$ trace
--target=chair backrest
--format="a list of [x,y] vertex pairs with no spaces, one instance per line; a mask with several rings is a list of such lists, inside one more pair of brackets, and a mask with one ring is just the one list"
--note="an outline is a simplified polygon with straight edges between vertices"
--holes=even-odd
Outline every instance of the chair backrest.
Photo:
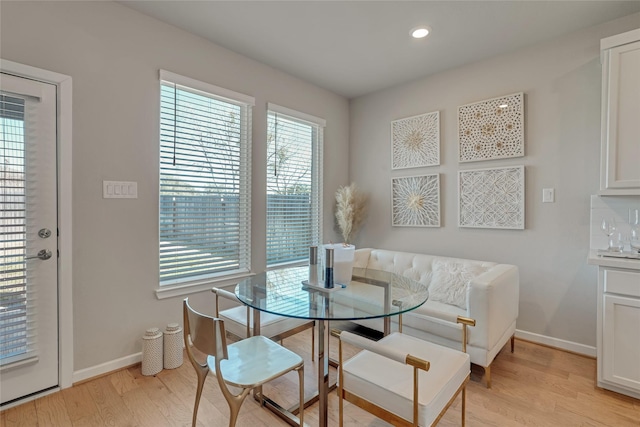
[[226,334],[223,320],[197,312],[189,304],[187,297],[183,302],[184,330],[185,345],[190,352],[189,339],[194,347],[201,352],[215,357],[217,361],[220,360],[228,359],[226,339]]

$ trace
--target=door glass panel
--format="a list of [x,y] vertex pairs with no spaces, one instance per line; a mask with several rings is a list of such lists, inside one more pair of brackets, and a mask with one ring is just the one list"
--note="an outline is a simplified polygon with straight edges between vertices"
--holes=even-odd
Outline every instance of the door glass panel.
[[0,365],[30,357],[33,345],[30,334],[29,321],[27,314],[28,294],[25,257],[26,243],[25,194],[25,104],[24,99],[0,93],[0,209],[2,213],[0,219]]

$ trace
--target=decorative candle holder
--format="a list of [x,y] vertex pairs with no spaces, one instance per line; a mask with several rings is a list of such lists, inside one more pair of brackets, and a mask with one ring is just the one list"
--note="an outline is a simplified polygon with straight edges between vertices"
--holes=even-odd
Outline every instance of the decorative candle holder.
[[309,259],[309,273],[308,282],[310,285],[317,286],[318,284],[318,277],[317,254],[317,246],[310,246]]
[[334,249],[330,248],[326,248],[325,250],[324,283],[324,287],[330,289],[334,287],[334,278],[333,276],[334,270],[333,266],[334,262]]

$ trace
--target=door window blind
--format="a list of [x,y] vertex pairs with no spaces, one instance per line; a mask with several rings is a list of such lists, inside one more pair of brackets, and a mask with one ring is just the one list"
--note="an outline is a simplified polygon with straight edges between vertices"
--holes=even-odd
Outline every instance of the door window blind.
[[267,240],[266,244],[267,266],[272,267],[279,264],[287,264],[308,260],[309,245],[317,245],[321,240],[322,210],[321,206],[323,121],[314,119],[300,113],[270,104],[268,114],[267,153]]
[[17,97],[1,94],[0,99],[0,207],[2,214],[0,221],[0,366],[30,357],[35,350],[35,335],[30,317],[34,314],[32,292],[28,287],[28,272],[25,261],[27,240],[26,230],[25,155],[25,100]]
[[[250,270],[250,172],[251,106],[248,97],[238,94],[243,100],[232,99],[228,91],[168,73],[162,73],[161,78],[160,130],[160,198],[159,221],[160,251],[160,285],[178,284],[214,276],[222,276]],[[223,97],[214,92],[225,92]],[[180,84],[185,81],[191,86]]]

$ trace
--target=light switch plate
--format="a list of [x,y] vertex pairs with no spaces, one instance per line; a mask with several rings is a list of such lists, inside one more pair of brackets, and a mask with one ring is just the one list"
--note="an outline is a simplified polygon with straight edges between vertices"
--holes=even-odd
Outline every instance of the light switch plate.
[[555,192],[554,188],[544,188],[543,191],[543,197],[542,199],[543,203],[553,203],[555,200]]
[[106,181],[103,181],[103,198],[130,198],[137,199],[137,182]]

